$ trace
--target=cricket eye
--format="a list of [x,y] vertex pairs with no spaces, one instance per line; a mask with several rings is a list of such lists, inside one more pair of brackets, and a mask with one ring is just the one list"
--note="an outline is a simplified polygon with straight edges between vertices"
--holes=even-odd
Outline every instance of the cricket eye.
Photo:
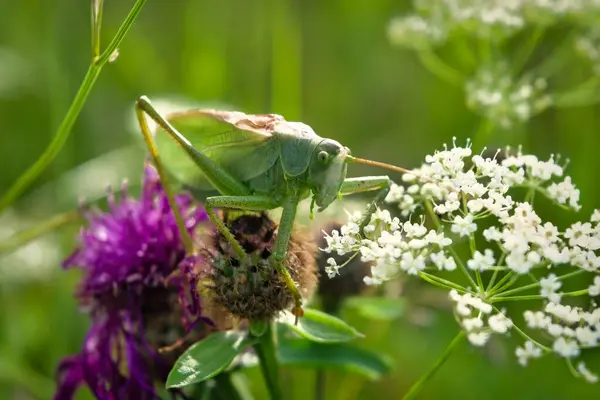
[[327,163],[329,159],[329,155],[328,152],[324,151],[320,151],[317,156],[318,161],[323,164]]

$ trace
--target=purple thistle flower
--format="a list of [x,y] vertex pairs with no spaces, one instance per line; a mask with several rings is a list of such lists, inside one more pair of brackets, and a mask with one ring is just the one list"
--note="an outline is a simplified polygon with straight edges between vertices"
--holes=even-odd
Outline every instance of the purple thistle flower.
[[[174,360],[172,355],[160,354],[157,349],[189,333],[202,334],[201,330],[211,326],[211,321],[201,316],[200,299],[195,289],[192,264],[203,261],[193,256],[186,256],[174,216],[155,170],[148,164],[145,169],[142,193],[138,200],[128,196],[124,185],[120,202],[116,201],[113,196],[109,196],[109,212],[89,211],[86,216],[89,225],[80,232],[80,247],[62,264],[66,268],[78,267],[86,272],[77,291],[77,296],[92,318],[92,324],[79,354],[63,359],[58,368],[58,389],[55,395],[56,400],[71,399],[79,386],[85,382],[97,399],[157,399],[158,395],[154,387],[154,381],[164,381]],[[196,206],[189,195],[178,195],[175,200],[182,214],[186,228],[193,237],[196,228],[208,218],[204,209]]]

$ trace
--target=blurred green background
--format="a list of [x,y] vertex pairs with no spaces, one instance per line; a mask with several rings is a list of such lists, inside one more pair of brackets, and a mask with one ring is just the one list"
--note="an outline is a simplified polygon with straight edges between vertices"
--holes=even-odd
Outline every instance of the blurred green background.
[[[123,178],[139,183],[143,150],[132,126],[133,101],[143,93],[153,99],[180,98],[193,102],[219,102],[250,113],[274,112],[311,125],[319,135],[339,140],[353,150],[353,154],[414,168],[429,154],[456,135],[461,144],[476,131],[481,119],[466,108],[463,90],[445,84],[422,67],[415,53],[390,46],[385,31],[390,18],[409,9],[409,2],[393,0],[270,0],[150,0],[120,49],[118,60],[104,69],[73,130],[73,134],[59,156],[13,209],[0,217],[0,240],[55,214],[74,209],[81,195],[90,200],[103,194],[107,185],[118,186]],[[47,146],[64,115],[82,79],[90,59],[89,2],[70,0],[1,0],[0,7],[0,193],[5,191]],[[78,351],[87,327],[87,319],[79,313],[72,292],[78,273],[61,271],[60,262],[73,248],[77,227],[73,226],[51,234],[0,260],[0,399],[50,398],[54,390],[53,371],[61,357]],[[550,356],[521,369],[513,355],[518,339],[491,342],[484,351],[463,345],[421,393],[421,399],[571,399],[600,393],[598,388],[571,377],[561,361]],[[368,336],[359,345],[378,349],[395,359],[395,373],[376,383],[354,376],[331,372],[327,384],[327,399],[398,399],[433,363],[459,329],[447,310],[421,302],[418,291],[404,317],[392,322],[373,322],[347,311],[344,316]],[[573,218],[587,218],[594,207],[600,206],[597,183],[599,136],[597,132],[598,106],[546,111],[523,127],[493,133],[491,147],[523,144],[525,150],[543,158],[558,152],[571,159],[568,172],[582,191],[583,212]],[[312,397],[314,374],[306,370],[287,369],[286,382],[292,400]],[[133,2],[106,0],[102,36],[106,45]],[[574,63],[556,79],[568,83],[589,75],[589,66]],[[349,173],[354,176],[380,172],[356,166]],[[259,394],[263,385],[256,370],[252,383]],[[552,35],[545,46],[552,49]]]

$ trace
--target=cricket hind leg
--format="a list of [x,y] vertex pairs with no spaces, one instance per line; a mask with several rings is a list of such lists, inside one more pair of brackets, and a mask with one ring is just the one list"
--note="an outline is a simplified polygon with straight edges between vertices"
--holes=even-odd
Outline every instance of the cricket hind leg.
[[340,190],[340,195],[345,195],[377,190],[378,192],[375,197],[367,206],[367,208],[358,224],[361,234],[365,235],[363,231],[368,224],[372,216],[384,201],[390,190],[392,185],[392,182],[388,176],[364,176],[366,177],[349,178],[344,181]]
[[[247,186],[218,165],[207,156],[198,150],[161,115],[153,106],[147,97],[141,96],[136,103],[136,114],[147,146],[158,172],[172,209],[174,210],[180,234],[183,239],[187,253],[193,253],[193,242],[184,227],[182,218],[174,207],[173,192],[171,188],[152,133],[149,128],[146,116],[150,117],[164,132],[182,148],[194,162],[211,183],[220,193],[228,195],[248,196],[252,193]],[[219,228],[241,256],[240,246],[211,208],[207,206],[207,212],[215,224]]]

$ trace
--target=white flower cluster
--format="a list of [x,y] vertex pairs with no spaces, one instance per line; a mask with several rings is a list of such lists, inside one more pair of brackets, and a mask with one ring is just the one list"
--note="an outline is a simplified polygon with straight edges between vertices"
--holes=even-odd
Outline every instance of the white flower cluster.
[[505,128],[509,127],[515,124],[524,122],[543,111],[552,105],[552,100],[550,95],[546,93],[547,85],[545,79],[524,76],[517,81],[512,77],[506,64],[502,63],[480,68],[472,79],[468,80],[465,86],[467,107]]
[[[513,325],[512,321],[502,313],[498,313],[491,315],[493,310],[492,306],[481,299],[468,293],[461,295],[455,290],[450,290],[450,299],[455,303],[455,315],[459,320],[462,327],[467,333],[468,340],[475,346],[482,346],[486,344],[492,333],[506,334]],[[487,326],[485,323],[484,318],[487,318]]]
[[[400,224],[399,218],[392,218],[388,210],[378,210],[373,215],[369,223],[364,229],[364,237],[360,232],[358,224],[362,216],[358,213],[350,215],[349,221],[338,231],[334,230],[330,234],[326,233],[327,248],[324,250],[328,252],[334,251],[341,255],[351,252],[360,252],[362,261],[367,262],[374,261],[370,277],[365,277],[365,283],[372,285],[380,284],[397,276],[400,271],[413,275],[425,269],[428,263],[437,265],[438,269],[452,270],[456,268],[455,262],[443,249],[453,242],[437,231],[426,229],[422,223],[415,223],[407,222]],[[338,272],[339,267],[333,258],[329,258],[326,271],[329,276],[335,276]]]
[[414,0],[414,13],[392,19],[388,28],[388,34],[391,42],[396,45],[417,49],[432,45],[440,44],[453,35],[462,33],[485,39],[498,40],[510,37],[528,25],[547,26],[555,24],[568,17],[571,22],[581,25],[586,24],[600,13],[600,2],[596,0],[489,0],[485,1],[471,0]]
[[[394,184],[385,201],[389,203],[397,203],[404,217],[431,201],[434,212],[448,223],[445,230],[438,231],[427,229],[423,223],[400,222],[397,218],[392,219],[388,211],[376,211],[361,237],[357,223],[362,215],[354,213],[346,225],[326,237],[328,245],[325,251],[339,253],[360,252],[364,261],[375,261],[371,283],[380,283],[395,276],[400,270],[415,274],[429,265],[441,270],[452,270],[456,268],[456,260],[449,256],[445,248],[453,242],[448,236],[471,237],[478,229],[477,221],[494,218],[498,223],[485,229],[482,233],[487,242],[498,247],[504,255],[505,267],[520,274],[527,274],[533,267],[570,263],[590,271],[600,271],[600,260],[594,252],[600,248],[600,227],[596,213],[590,222],[573,224],[562,233],[551,222],[543,222],[529,202],[515,202],[508,193],[511,188],[522,186],[541,193],[560,204],[578,210],[579,190],[572,185],[570,177],[556,183],[555,178],[563,176],[563,169],[553,157],[545,162],[532,155],[524,155],[519,151],[501,161],[472,154],[471,148],[454,146],[426,157],[426,163],[420,168],[414,170],[415,175],[405,175],[404,179],[412,184],[406,189]],[[486,248],[474,252],[466,264],[473,271],[485,271],[490,269],[497,263],[494,249]],[[335,265],[331,264],[331,271],[335,271]]]
[[[600,347],[600,307],[588,312],[579,307],[573,307],[550,302],[545,305],[544,311],[533,311],[529,310],[524,312],[524,319],[529,329],[543,331],[552,341],[552,351],[562,357],[572,359],[581,355],[582,350]],[[541,357],[542,349],[539,344],[527,342],[524,348],[517,348],[517,356],[521,365],[526,365],[529,359]],[[583,363],[579,363],[578,370],[582,377],[594,384],[599,378],[588,370]]]
[[585,31],[576,39],[575,44],[576,49],[583,57],[589,61],[595,74],[600,76],[600,29],[596,28],[592,28]]
[[[580,210],[579,192],[553,156],[546,160],[507,149],[492,156],[473,155],[470,146],[458,147],[455,142],[451,148],[446,147],[426,157],[424,164],[402,178],[408,187],[393,185],[386,199],[386,203],[396,205],[401,216],[410,220],[404,222],[394,217],[386,210],[376,210],[361,233],[359,224],[363,217],[358,211],[350,216],[348,223],[339,230],[326,234],[327,246],[324,251],[342,254],[355,253],[372,265],[372,275],[364,280],[371,285],[380,284],[401,274],[417,275],[426,281],[448,289],[455,304],[455,313],[470,342],[478,346],[484,345],[493,333],[506,334],[513,325],[512,319],[491,305],[497,302],[520,299],[511,296],[524,290],[538,292],[523,296],[523,300],[544,300],[548,305],[544,312],[526,313],[526,323],[532,329],[545,329],[554,339],[552,346],[546,347],[532,340],[521,330],[516,331],[527,340],[516,353],[521,365],[550,351],[569,358],[578,356],[583,349],[600,346],[600,307],[588,312],[559,304],[566,296],[600,296],[600,210],[596,210],[588,221],[575,222],[563,229],[541,218],[534,209],[533,201],[536,194],[546,197],[563,209]],[[593,274],[593,282],[587,288],[573,292],[564,292],[564,280],[573,274]],[[441,271],[447,272],[457,270],[468,276],[470,286],[466,287],[438,276]],[[577,373],[588,380],[593,376],[583,364],[578,364]],[[328,274],[333,277],[340,267],[330,258]],[[524,202],[513,199],[517,188],[526,194]],[[534,283],[513,288],[521,280],[532,278]],[[432,222],[435,229],[427,228],[425,217]],[[469,256],[463,257],[459,247],[469,251]]]

